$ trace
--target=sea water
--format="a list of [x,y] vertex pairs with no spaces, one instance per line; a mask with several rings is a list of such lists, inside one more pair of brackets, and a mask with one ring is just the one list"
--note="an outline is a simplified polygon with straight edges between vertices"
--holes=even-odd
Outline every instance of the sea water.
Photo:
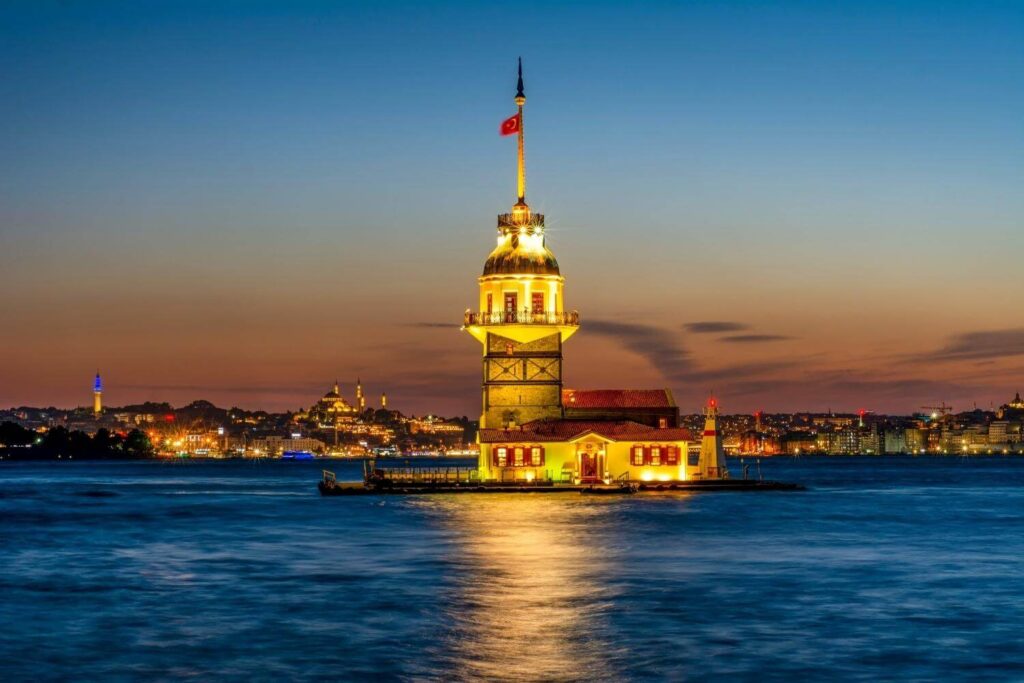
[[1024,458],[866,458],[768,458],[760,465],[764,477],[805,483],[808,492],[663,494],[610,497],[532,494],[320,497],[315,486],[324,465],[346,480],[360,477],[359,462],[0,463],[0,680],[292,680],[296,679],[415,680],[747,680],[1003,680],[1024,678]]

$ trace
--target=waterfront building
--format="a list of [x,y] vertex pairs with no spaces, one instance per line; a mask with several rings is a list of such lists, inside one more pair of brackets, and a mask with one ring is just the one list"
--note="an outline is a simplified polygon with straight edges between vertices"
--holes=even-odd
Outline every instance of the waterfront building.
[[858,435],[858,453],[865,454],[877,455],[882,453],[884,446],[884,435],[878,430],[877,425],[860,428]]
[[853,455],[860,452],[860,440],[858,431],[849,428],[829,433],[828,446],[828,453],[833,454]]
[[102,412],[102,387],[101,376],[97,370],[94,381],[93,390],[93,412],[96,417],[100,416]]
[[990,423],[988,430],[988,444],[999,445],[1008,443],[1008,432],[1009,422],[1004,420],[998,420]]
[[480,445],[479,467],[480,479],[494,481],[553,481],[579,483],[622,481],[672,481],[727,477],[719,439],[715,438],[710,456],[701,451],[695,458],[687,458],[692,433],[679,427],[678,408],[667,390],[576,390],[562,388],[563,346],[580,328],[579,314],[564,307],[564,278],[554,255],[545,242],[545,216],[532,211],[526,200],[525,147],[523,112],[526,100],[520,64],[515,101],[518,112],[502,125],[502,134],[517,134],[517,199],[510,212],[497,216],[497,244],[488,257],[479,280],[478,306],[465,312],[463,328],[481,344],[483,353],[482,408],[478,438]]
[[904,453],[908,451],[908,447],[906,439],[906,430],[896,429],[887,429],[884,433],[884,453],[895,454]]
[[789,432],[782,437],[782,451],[789,455],[798,455],[817,452],[818,447],[817,435],[807,432]]
[[291,437],[269,436],[254,440],[252,454],[258,456],[278,456],[287,451],[307,451],[317,453],[323,453],[326,447],[324,442],[317,439],[292,435]]

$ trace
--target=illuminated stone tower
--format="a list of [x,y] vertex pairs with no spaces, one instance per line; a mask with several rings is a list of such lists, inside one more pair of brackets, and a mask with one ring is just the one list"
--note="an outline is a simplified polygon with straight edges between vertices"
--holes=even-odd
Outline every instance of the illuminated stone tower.
[[102,387],[101,378],[99,373],[97,370],[94,381],[93,394],[94,399],[93,404],[94,415],[98,417],[102,412]]
[[359,411],[365,410],[366,404],[365,398],[362,387],[361,383],[361,379],[357,378],[356,397],[356,404]]
[[562,418],[562,344],[579,329],[578,313],[566,312],[563,305],[563,279],[554,256],[545,244],[545,216],[531,211],[526,201],[525,159],[523,113],[525,98],[520,59],[516,97],[517,115],[511,119],[518,133],[517,158],[517,201],[509,214],[499,214],[497,221],[497,245],[486,260],[479,282],[479,308],[465,312],[464,327],[483,346],[483,401],[480,428],[497,428],[521,424],[540,419]]

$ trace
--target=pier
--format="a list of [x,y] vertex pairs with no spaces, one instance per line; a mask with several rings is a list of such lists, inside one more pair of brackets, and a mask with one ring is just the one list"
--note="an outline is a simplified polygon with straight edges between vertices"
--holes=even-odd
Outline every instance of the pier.
[[806,488],[797,484],[757,479],[712,479],[706,480],[641,482],[622,480],[592,483],[558,482],[547,480],[494,481],[481,479],[477,468],[466,466],[377,467],[372,460],[364,463],[364,482],[339,482],[334,472],[324,469],[317,488],[323,496],[398,494],[465,493],[574,493],[586,495],[627,495],[643,493],[737,491],[802,491]]

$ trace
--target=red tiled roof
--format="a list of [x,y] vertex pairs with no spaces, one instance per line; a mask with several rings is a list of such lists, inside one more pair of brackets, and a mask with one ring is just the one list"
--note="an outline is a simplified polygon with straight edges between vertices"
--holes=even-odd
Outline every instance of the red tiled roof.
[[634,389],[616,390],[582,390],[564,389],[562,393],[563,405],[569,408],[599,409],[604,408],[667,408],[675,405],[668,389],[648,389],[638,390]]
[[670,428],[660,429],[630,421],[541,420],[527,423],[516,429],[482,429],[478,432],[481,443],[518,442],[539,442],[570,441],[588,433],[592,433],[616,441],[692,441],[691,431],[684,428]]

